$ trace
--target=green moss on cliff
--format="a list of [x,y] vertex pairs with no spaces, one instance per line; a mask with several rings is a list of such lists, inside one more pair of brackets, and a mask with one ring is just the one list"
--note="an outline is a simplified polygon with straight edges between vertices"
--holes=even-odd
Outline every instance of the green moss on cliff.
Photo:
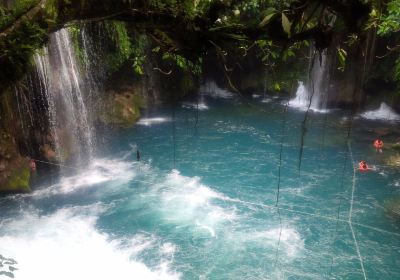
[[140,115],[140,108],[145,107],[145,102],[141,96],[137,94],[127,92],[122,94],[117,94],[113,96],[106,101],[105,110],[101,114],[99,118],[104,123],[110,125],[115,125],[124,128],[132,126],[139,119]]
[[30,170],[28,164],[23,162],[24,161],[20,161],[17,166],[13,167],[13,171],[6,181],[1,187],[0,185],[0,191],[3,192],[30,192],[31,190],[29,185],[30,177]]
[[393,155],[389,157],[386,161],[387,165],[389,165],[395,167],[400,167],[400,155],[398,154],[394,155]]
[[113,49],[106,53],[105,61],[108,68],[108,72],[112,72],[117,71],[122,64],[129,59],[132,54],[133,50],[131,41],[126,28],[126,24],[122,22],[114,21],[105,22],[105,27],[110,38],[112,43],[111,45]]

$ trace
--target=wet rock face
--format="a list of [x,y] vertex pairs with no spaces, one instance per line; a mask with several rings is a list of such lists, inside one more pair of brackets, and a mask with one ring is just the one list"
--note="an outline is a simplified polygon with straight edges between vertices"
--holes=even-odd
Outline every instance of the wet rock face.
[[29,192],[30,190],[29,184],[30,176],[30,172],[28,160],[24,158],[18,153],[17,146],[14,140],[10,135],[6,133],[2,133],[0,136],[0,192]]
[[52,162],[57,161],[57,155],[53,148],[48,144],[46,143],[40,147],[40,150],[47,161],[51,161]]
[[144,100],[138,91],[133,88],[131,90],[122,92],[110,92],[105,95],[109,96],[103,101],[103,109],[99,116],[99,120],[103,123],[107,125],[113,125],[119,127],[128,127],[133,126],[140,116],[140,108],[146,107]]

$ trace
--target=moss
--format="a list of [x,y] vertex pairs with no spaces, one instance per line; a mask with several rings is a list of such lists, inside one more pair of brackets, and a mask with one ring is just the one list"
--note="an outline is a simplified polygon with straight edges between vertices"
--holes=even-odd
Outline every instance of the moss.
[[12,94],[9,88],[6,92],[5,90],[1,96],[0,94],[0,128],[2,128],[3,132],[6,128],[5,125],[11,122],[12,115],[12,111],[11,107],[12,103]]
[[[48,33],[56,24],[58,14],[56,4],[58,0],[47,0],[45,6],[37,6],[38,12],[28,15],[39,2],[38,0],[20,0],[15,2],[15,6],[4,14],[9,17],[4,21],[0,20],[0,26],[10,26],[19,22],[16,26],[15,30],[2,40],[0,40],[0,54],[1,52],[0,62],[2,69],[0,72],[0,88],[4,89],[19,79],[24,75],[31,65],[31,60],[33,55],[46,41],[48,37]],[[0,19],[2,11],[0,8]],[[3,8],[3,14],[5,13]]]
[[140,115],[140,108],[145,107],[145,102],[141,96],[137,94],[127,92],[122,94],[118,94],[108,99],[105,106],[107,110],[104,110],[100,116],[100,120],[104,123],[110,125],[115,125],[124,128],[131,127],[139,119]]
[[394,167],[400,167],[400,154],[395,154],[397,155],[393,155],[389,157],[386,161],[387,164]]
[[11,174],[7,180],[6,183],[1,186],[0,187],[0,191],[3,192],[30,192],[31,190],[29,185],[30,177],[30,170],[28,164],[21,162],[20,162],[18,166],[16,166]]
[[122,22],[113,21],[105,22],[105,28],[110,39],[111,39],[113,51],[111,49],[109,53],[108,51],[105,58],[105,65],[109,68],[107,72],[113,72],[119,69],[123,63],[129,59],[134,49],[132,46],[132,44],[126,28],[126,24]]
[[392,145],[391,144],[391,148],[396,151],[400,151],[400,143],[396,143]]

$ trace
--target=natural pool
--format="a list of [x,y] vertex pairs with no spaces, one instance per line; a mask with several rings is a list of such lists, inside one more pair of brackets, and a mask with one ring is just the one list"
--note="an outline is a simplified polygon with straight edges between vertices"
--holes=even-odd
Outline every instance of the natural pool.
[[[397,170],[385,165],[387,150],[381,155],[372,149],[372,141],[385,127],[395,131],[395,124],[359,119],[354,119],[348,140],[348,111],[333,111],[327,114],[310,114],[307,123],[301,164],[299,173],[299,156],[304,112],[285,107],[281,101],[236,98],[227,95],[222,98],[207,97],[199,104],[177,105],[174,116],[170,107],[148,111],[136,127],[109,137],[90,166],[83,167],[53,184],[44,184],[31,194],[0,198],[0,255],[16,260],[14,275],[16,279],[323,279],[400,279],[400,222],[385,212],[385,202],[399,195],[400,175]],[[367,160],[374,170],[362,174],[353,168],[361,158]],[[394,133],[385,135],[384,141],[395,141]],[[141,162],[136,162],[136,146],[141,151]],[[279,202],[276,208],[279,175]]]

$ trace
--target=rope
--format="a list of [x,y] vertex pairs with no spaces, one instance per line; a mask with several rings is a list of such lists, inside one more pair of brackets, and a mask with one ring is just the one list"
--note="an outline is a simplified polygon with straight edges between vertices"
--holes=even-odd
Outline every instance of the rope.
[[38,160],[39,159],[30,158],[36,162],[39,162],[47,164],[56,166],[63,167],[76,170],[82,170],[79,168],[73,167],[60,164],[50,162],[46,161]]
[[364,267],[362,257],[360,252],[359,247],[352,224],[352,214],[353,210],[354,196],[356,181],[356,174],[355,163],[352,152],[351,148],[350,141],[347,142],[348,146],[349,152],[353,166],[353,173],[352,186],[352,190],[350,206],[350,210],[349,215],[348,222],[352,235],[355,244],[358,257],[359,257],[360,263],[364,278],[366,280],[367,278]]
[[[337,222],[337,221],[348,224],[348,219],[338,219],[335,217],[330,217],[325,215],[321,215],[316,213],[305,212],[307,211],[296,210],[289,208],[281,207],[280,205],[279,209],[282,211],[313,217],[322,219],[324,220]],[[385,230],[380,228],[367,225],[361,223],[353,222],[351,223],[356,226],[357,226],[376,231],[382,233],[386,234],[400,237],[400,233],[393,232]],[[270,205],[261,203],[257,203],[239,200],[233,199],[231,201],[240,203],[245,205],[249,205],[256,206],[273,210],[277,210],[275,205]],[[293,207],[298,207],[300,206],[294,205],[290,205]]]
[[175,95],[174,98],[172,110],[172,128],[173,146],[173,169],[176,169],[176,135],[175,112]]
[[277,246],[275,260],[274,267],[276,267],[278,261],[279,251],[281,239],[282,231],[283,227],[282,224],[282,217],[281,219],[280,209],[278,205],[276,206],[279,219],[280,224],[280,228],[278,241]]
[[[344,177],[347,165],[349,155],[349,151],[347,147],[346,146],[345,153],[345,157],[342,171],[341,182],[340,188],[343,193],[340,197],[339,203],[338,206],[336,219],[335,234],[332,245],[332,253],[334,252],[334,245],[337,239],[338,233],[340,214],[340,213],[342,202],[344,196]],[[346,140],[346,144],[350,143],[349,142],[352,129],[352,123],[353,119],[351,115],[350,117],[351,122],[350,120],[348,127]],[[332,273],[334,260],[334,254],[332,254],[332,257],[329,275],[333,274]]]
[[282,129],[281,133],[282,133],[281,137],[280,146],[279,159],[278,178],[277,193],[276,202],[276,206],[278,207],[280,191],[281,177],[281,173],[282,157],[283,145],[284,135],[285,137],[286,120],[287,110],[289,102],[287,102],[285,106],[284,112],[284,116]]
[[314,95],[315,91],[314,82],[312,78],[311,79],[311,74],[313,70],[315,58],[315,50],[312,55],[312,59],[310,62],[310,67],[308,73],[308,79],[311,84],[312,92],[308,106],[301,125],[301,129],[300,146],[298,162],[298,171],[300,177],[302,160],[304,148],[304,144],[305,136],[307,132],[307,122]]
[[286,122],[287,110],[289,102],[290,101],[288,101],[285,106],[284,111],[284,115],[281,138],[280,146],[279,159],[278,178],[277,191],[276,202],[275,207],[276,205],[279,220],[280,226],[279,236],[277,245],[275,261],[274,267],[276,267],[276,265],[278,261],[278,256],[281,238],[283,226],[282,225],[282,220],[279,207],[280,183],[281,185],[281,175],[282,159],[283,143],[285,135]]

